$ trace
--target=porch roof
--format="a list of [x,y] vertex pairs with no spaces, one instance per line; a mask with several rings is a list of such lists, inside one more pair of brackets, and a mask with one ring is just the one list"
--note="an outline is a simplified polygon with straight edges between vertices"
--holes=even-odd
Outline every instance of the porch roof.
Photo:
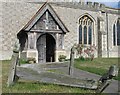
[[48,10],[56,21],[59,25],[64,33],[70,32],[69,31],[66,27],[62,21],[56,13],[48,2],[45,2],[42,6],[31,19],[23,28],[22,30],[28,31],[32,30],[31,29],[34,25],[44,13],[44,12]]

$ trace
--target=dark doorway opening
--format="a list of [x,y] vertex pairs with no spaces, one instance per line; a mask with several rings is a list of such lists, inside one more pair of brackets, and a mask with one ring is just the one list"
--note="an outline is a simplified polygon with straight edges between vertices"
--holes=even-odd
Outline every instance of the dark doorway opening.
[[42,35],[38,38],[37,42],[38,56],[38,61],[41,63],[50,62],[54,62],[55,60],[55,48],[56,44],[55,40],[53,36],[47,33]]
[[48,34],[46,34],[46,62],[54,62],[55,60],[55,40],[52,35]]
[[18,40],[19,38],[20,48],[21,53],[23,50],[27,50],[27,44],[28,36],[26,32],[24,31],[20,31],[17,35]]

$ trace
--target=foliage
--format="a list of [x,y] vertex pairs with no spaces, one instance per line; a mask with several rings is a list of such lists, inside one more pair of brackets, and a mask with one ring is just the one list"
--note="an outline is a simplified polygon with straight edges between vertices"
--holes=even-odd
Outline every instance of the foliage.
[[36,63],[36,59],[31,57],[27,58],[28,63]]
[[82,60],[86,59],[90,59],[92,61],[94,59],[94,55],[96,48],[96,46],[94,45],[86,46],[82,44],[75,44],[75,47],[79,56]]
[[58,59],[60,62],[63,61],[65,61],[66,57],[65,55],[60,55]]
[[25,60],[20,58],[19,60],[20,64],[25,64],[29,62]]
[[85,61],[85,58],[82,56],[78,58],[82,59],[81,60],[81,61]]
[[30,57],[26,59],[24,59],[20,58],[19,60],[20,64],[25,64],[28,63],[26,64],[31,63],[36,63],[36,59],[31,57]]

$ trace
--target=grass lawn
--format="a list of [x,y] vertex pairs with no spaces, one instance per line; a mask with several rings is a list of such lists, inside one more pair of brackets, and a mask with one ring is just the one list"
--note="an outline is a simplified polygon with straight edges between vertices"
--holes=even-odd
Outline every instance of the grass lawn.
[[[118,66],[119,62],[118,64],[119,61],[117,60],[120,60],[120,58],[95,58],[93,61],[89,60],[84,60],[76,59],[75,62],[74,66],[79,69],[93,73],[100,75],[103,75],[105,72],[106,74],[106,72],[109,68],[110,66],[115,64],[116,65]],[[120,76],[116,77],[115,79],[120,81]],[[120,72],[120,69],[119,70]]]
[[[7,86],[7,81],[9,69],[10,61],[2,61],[2,93],[96,93],[92,90],[87,90],[79,88],[75,88],[71,87],[62,86],[50,84],[41,83],[26,81],[27,82],[20,80],[22,81],[17,82],[14,86],[8,87]],[[90,72],[95,73],[101,75],[102,75],[108,70],[110,66],[114,64],[118,65],[118,61],[120,58],[119,59],[117,58],[97,58],[92,61],[88,60],[82,61],[78,59],[75,60],[75,64],[74,64],[76,68],[84,70]],[[120,76],[114,79],[120,80]]]
[[9,69],[10,61],[2,61],[2,93],[96,93],[92,90],[87,90],[79,88],[75,88],[71,87],[62,86],[50,84],[41,83],[33,82],[25,81],[27,82],[20,80],[22,81],[17,82],[14,86],[8,87],[7,86],[7,81]]

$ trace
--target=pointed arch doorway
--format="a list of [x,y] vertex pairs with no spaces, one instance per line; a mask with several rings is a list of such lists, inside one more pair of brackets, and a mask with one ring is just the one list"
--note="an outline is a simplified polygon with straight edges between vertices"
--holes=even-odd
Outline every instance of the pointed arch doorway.
[[41,63],[50,62],[54,62],[55,60],[55,54],[56,42],[54,38],[51,34],[46,33],[44,34],[43,34],[38,38],[37,43],[38,57],[38,62]]

